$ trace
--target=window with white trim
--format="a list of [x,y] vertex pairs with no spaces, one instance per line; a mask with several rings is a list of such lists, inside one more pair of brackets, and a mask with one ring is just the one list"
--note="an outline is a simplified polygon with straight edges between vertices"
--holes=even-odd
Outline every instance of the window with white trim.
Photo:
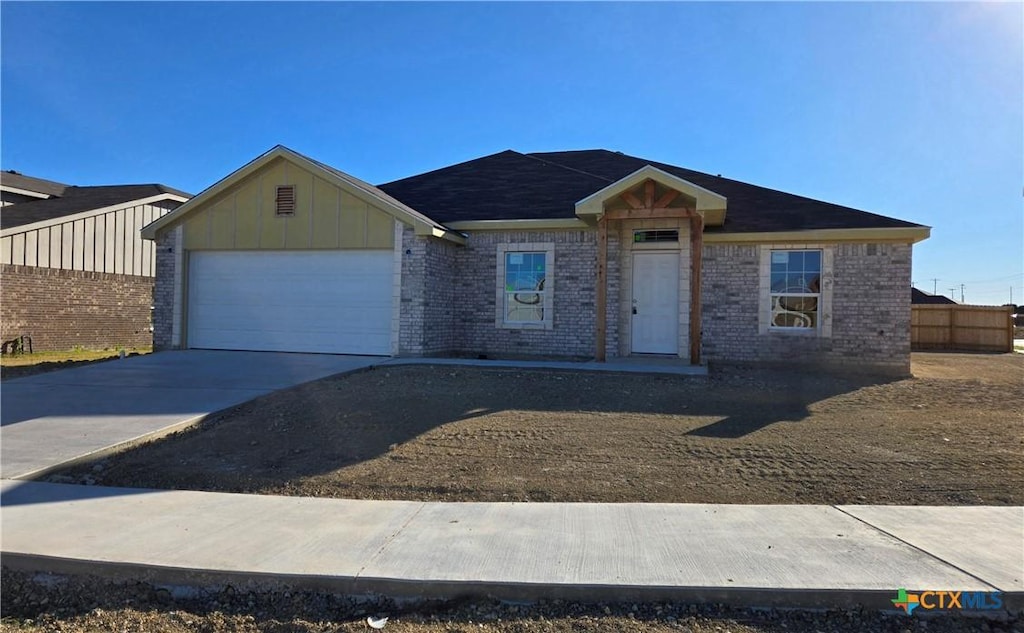
[[498,283],[496,324],[500,327],[511,328],[537,328],[550,329],[552,322],[552,296],[551,269],[553,262],[553,244],[503,244],[498,247]]
[[819,329],[821,324],[822,284],[822,250],[776,250],[772,249],[770,255],[770,313],[769,328],[773,329],[814,331]]

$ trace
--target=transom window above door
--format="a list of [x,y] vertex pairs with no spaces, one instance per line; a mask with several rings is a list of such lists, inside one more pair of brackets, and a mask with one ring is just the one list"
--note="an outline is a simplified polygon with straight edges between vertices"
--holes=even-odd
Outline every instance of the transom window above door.
[[679,233],[678,229],[654,229],[652,230],[638,230],[634,231],[633,238],[634,243],[651,243],[664,242],[677,243],[679,240]]

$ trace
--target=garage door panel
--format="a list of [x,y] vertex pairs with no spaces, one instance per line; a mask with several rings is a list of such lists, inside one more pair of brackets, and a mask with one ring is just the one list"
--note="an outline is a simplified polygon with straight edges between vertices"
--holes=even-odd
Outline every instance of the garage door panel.
[[287,319],[267,314],[256,314],[243,318],[220,311],[212,312],[210,316],[201,319],[200,323],[189,331],[209,330],[254,331],[270,331],[277,330],[288,331],[317,332],[337,334],[340,330],[344,330],[343,336],[371,333],[382,330],[380,320],[371,318],[355,310],[340,310],[327,315],[322,308],[312,307],[297,308],[293,306]]
[[293,252],[235,251],[231,252],[195,252],[190,259],[188,340],[190,347],[228,349],[366,354],[389,354],[391,345],[392,285],[393,255],[391,251],[315,251]]
[[[216,334],[218,343],[213,349],[270,351],[324,353],[323,334],[315,332],[295,332],[279,330],[241,330],[231,331],[217,330]],[[391,337],[377,333],[363,335],[358,343],[330,353],[340,353],[370,355],[380,355],[379,350],[389,345]]]

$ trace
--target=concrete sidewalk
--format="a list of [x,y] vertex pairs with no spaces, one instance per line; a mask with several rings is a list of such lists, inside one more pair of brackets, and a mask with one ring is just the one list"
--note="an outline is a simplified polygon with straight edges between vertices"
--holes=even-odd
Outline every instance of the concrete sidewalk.
[[189,350],[150,354],[4,381],[2,388],[2,408],[0,412],[0,477],[23,478],[38,476],[55,467],[169,433],[212,413],[270,392],[337,373],[361,369],[380,362],[383,358],[339,355]]
[[549,599],[714,601],[740,605],[790,607],[891,609],[896,589],[924,590],[1001,591],[1010,610],[1021,609],[1024,592],[1024,509],[1012,507],[763,506],[681,504],[435,503],[298,498],[181,491],[157,491],[6,481],[0,483],[3,564],[26,570],[96,574],[170,585],[299,586],[358,594],[378,593],[395,597],[493,596],[511,600]]

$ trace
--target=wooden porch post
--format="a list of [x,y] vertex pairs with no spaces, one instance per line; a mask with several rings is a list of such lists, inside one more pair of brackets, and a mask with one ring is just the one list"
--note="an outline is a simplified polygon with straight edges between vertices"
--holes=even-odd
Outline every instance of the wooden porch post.
[[690,301],[690,330],[689,334],[690,346],[690,364],[699,366],[701,359],[701,305],[703,226],[703,218],[695,212],[690,217],[691,278],[690,283],[691,292]]
[[604,362],[606,358],[606,315],[607,293],[607,218],[602,216],[598,222],[596,299],[595,303],[596,315],[596,342],[595,359],[599,362]]

